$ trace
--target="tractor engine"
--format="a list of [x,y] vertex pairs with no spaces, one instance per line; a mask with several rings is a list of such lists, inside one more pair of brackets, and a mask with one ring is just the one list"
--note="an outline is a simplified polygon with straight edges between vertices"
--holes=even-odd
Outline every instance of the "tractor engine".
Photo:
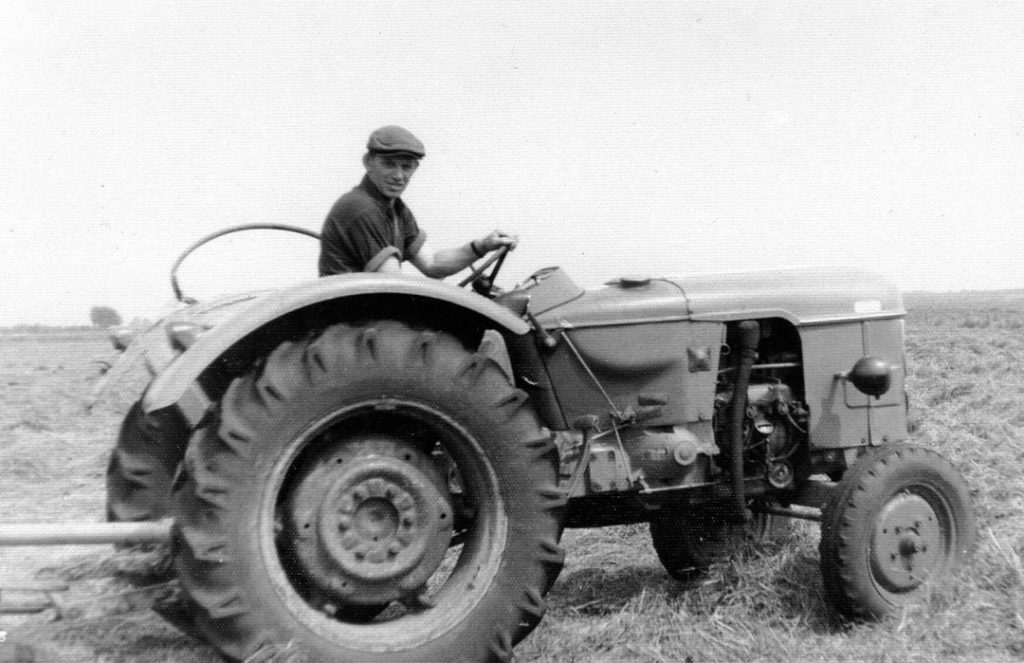
[[[648,427],[628,425],[592,432],[589,437],[578,431],[559,431],[554,435],[562,458],[560,473],[572,496],[626,491],[641,485],[651,488],[692,485],[706,481],[711,467],[711,458],[720,451],[708,435],[697,435],[686,426],[668,426]],[[580,465],[583,453],[587,455],[586,462]]]
[[[713,420],[707,428],[701,425],[648,427],[632,425],[596,430],[584,434],[577,430],[557,432],[555,436],[562,460],[560,473],[572,496],[625,491],[642,485],[648,488],[684,487],[713,480],[729,467],[729,411],[733,392],[730,385],[717,393]],[[795,454],[806,443],[808,411],[794,396],[789,385],[777,380],[773,382],[758,382],[748,386],[748,403],[743,430],[744,476],[763,476],[777,489],[793,488],[795,477]],[[583,453],[587,459],[580,468]]]
[[[757,382],[749,385],[747,406],[743,428],[744,475],[748,476],[763,475],[774,488],[783,489],[793,487],[795,475],[794,468],[795,454],[807,441],[808,410],[793,397],[791,387],[779,380],[771,382]],[[732,398],[732,389],[723,389],[716,394],[714,425],[716,439],[723,450],[723,455],[728,457],[730,446],[727,442],[729,434],[729,414]]]

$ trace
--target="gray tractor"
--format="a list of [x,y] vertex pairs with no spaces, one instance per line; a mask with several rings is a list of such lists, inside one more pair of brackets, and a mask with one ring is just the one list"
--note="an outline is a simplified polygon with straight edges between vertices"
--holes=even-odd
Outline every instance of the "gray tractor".
[[928,585],[945,577],[972,549],[975,525],[966,484],[947,460],[927,448],[907,443],[903,303],[895,287],[868,272],[795,270],[659,278],[627,275],[594,289],[582,289],[559,268],[542,269],[506,292],[492,286],[506,254],[498,251],[458,286],[416,277],[373,274],[336,275],[284,289],[196,304],[176,292],[186,304],[142,340],[115,342],[144,358],[154,377],[125,420],[108,471],[108,518],[115,522],[172,520],[171,546],[191,628],[231,660],[288,647],[317,660],[360,661],[507,660],[515,644],[537,626],[563,562],[562,529],[648,522],[654,548],[670,576],[688,579],[791,517],[821,521],[821,569],[828,598],[839,612],[852,618],[876,618],[920,599]]

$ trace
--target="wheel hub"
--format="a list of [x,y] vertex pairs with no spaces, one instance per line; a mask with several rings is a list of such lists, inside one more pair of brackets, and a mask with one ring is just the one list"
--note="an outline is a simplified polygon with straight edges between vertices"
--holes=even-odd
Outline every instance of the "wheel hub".
[[896,496],[886,504],[879,515],[871,544],[871,562],[875,578],[889,591],[900,592],[913,590],[938,570],[945,560],[943,531],[935,511],[928,501],[918,495],[905,493]]
[[291,532],[290,546],[304,577],[312,584],[311,591],[325,601],[362,605],[380,605],[418,593],[442,561],[452,536],[452,511],[445,484],[430,457],[410,444],[387,436],[354,440],[332,446],[328,453],[321,453],[319,462],[298,479],[284,508],[285,532]]

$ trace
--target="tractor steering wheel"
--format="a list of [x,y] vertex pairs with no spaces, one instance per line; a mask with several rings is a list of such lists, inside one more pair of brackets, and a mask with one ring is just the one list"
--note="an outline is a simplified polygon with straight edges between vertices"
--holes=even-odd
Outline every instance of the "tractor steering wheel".
[[[478,267],[471,267],[471,274],[458,283],[459,287],[464,287],[471,284],[474,291],[484,296],[489,296],[493,288],[495,279],[501,268],[506,257],[510,250],[506,244],[495,251]],[[485,270],[494,263],[494,266],[489,275],[485,275]]]

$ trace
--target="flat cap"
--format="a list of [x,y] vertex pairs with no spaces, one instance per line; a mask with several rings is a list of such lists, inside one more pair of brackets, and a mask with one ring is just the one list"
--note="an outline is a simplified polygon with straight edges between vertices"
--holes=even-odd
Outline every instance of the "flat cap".
[[423,144],[409,131],[399,126],[389,125],[376,130],[370,135],[367,145],[368,151],[376,153],[393,154],[408,154],[420,158],[425,157],[425,150]]

